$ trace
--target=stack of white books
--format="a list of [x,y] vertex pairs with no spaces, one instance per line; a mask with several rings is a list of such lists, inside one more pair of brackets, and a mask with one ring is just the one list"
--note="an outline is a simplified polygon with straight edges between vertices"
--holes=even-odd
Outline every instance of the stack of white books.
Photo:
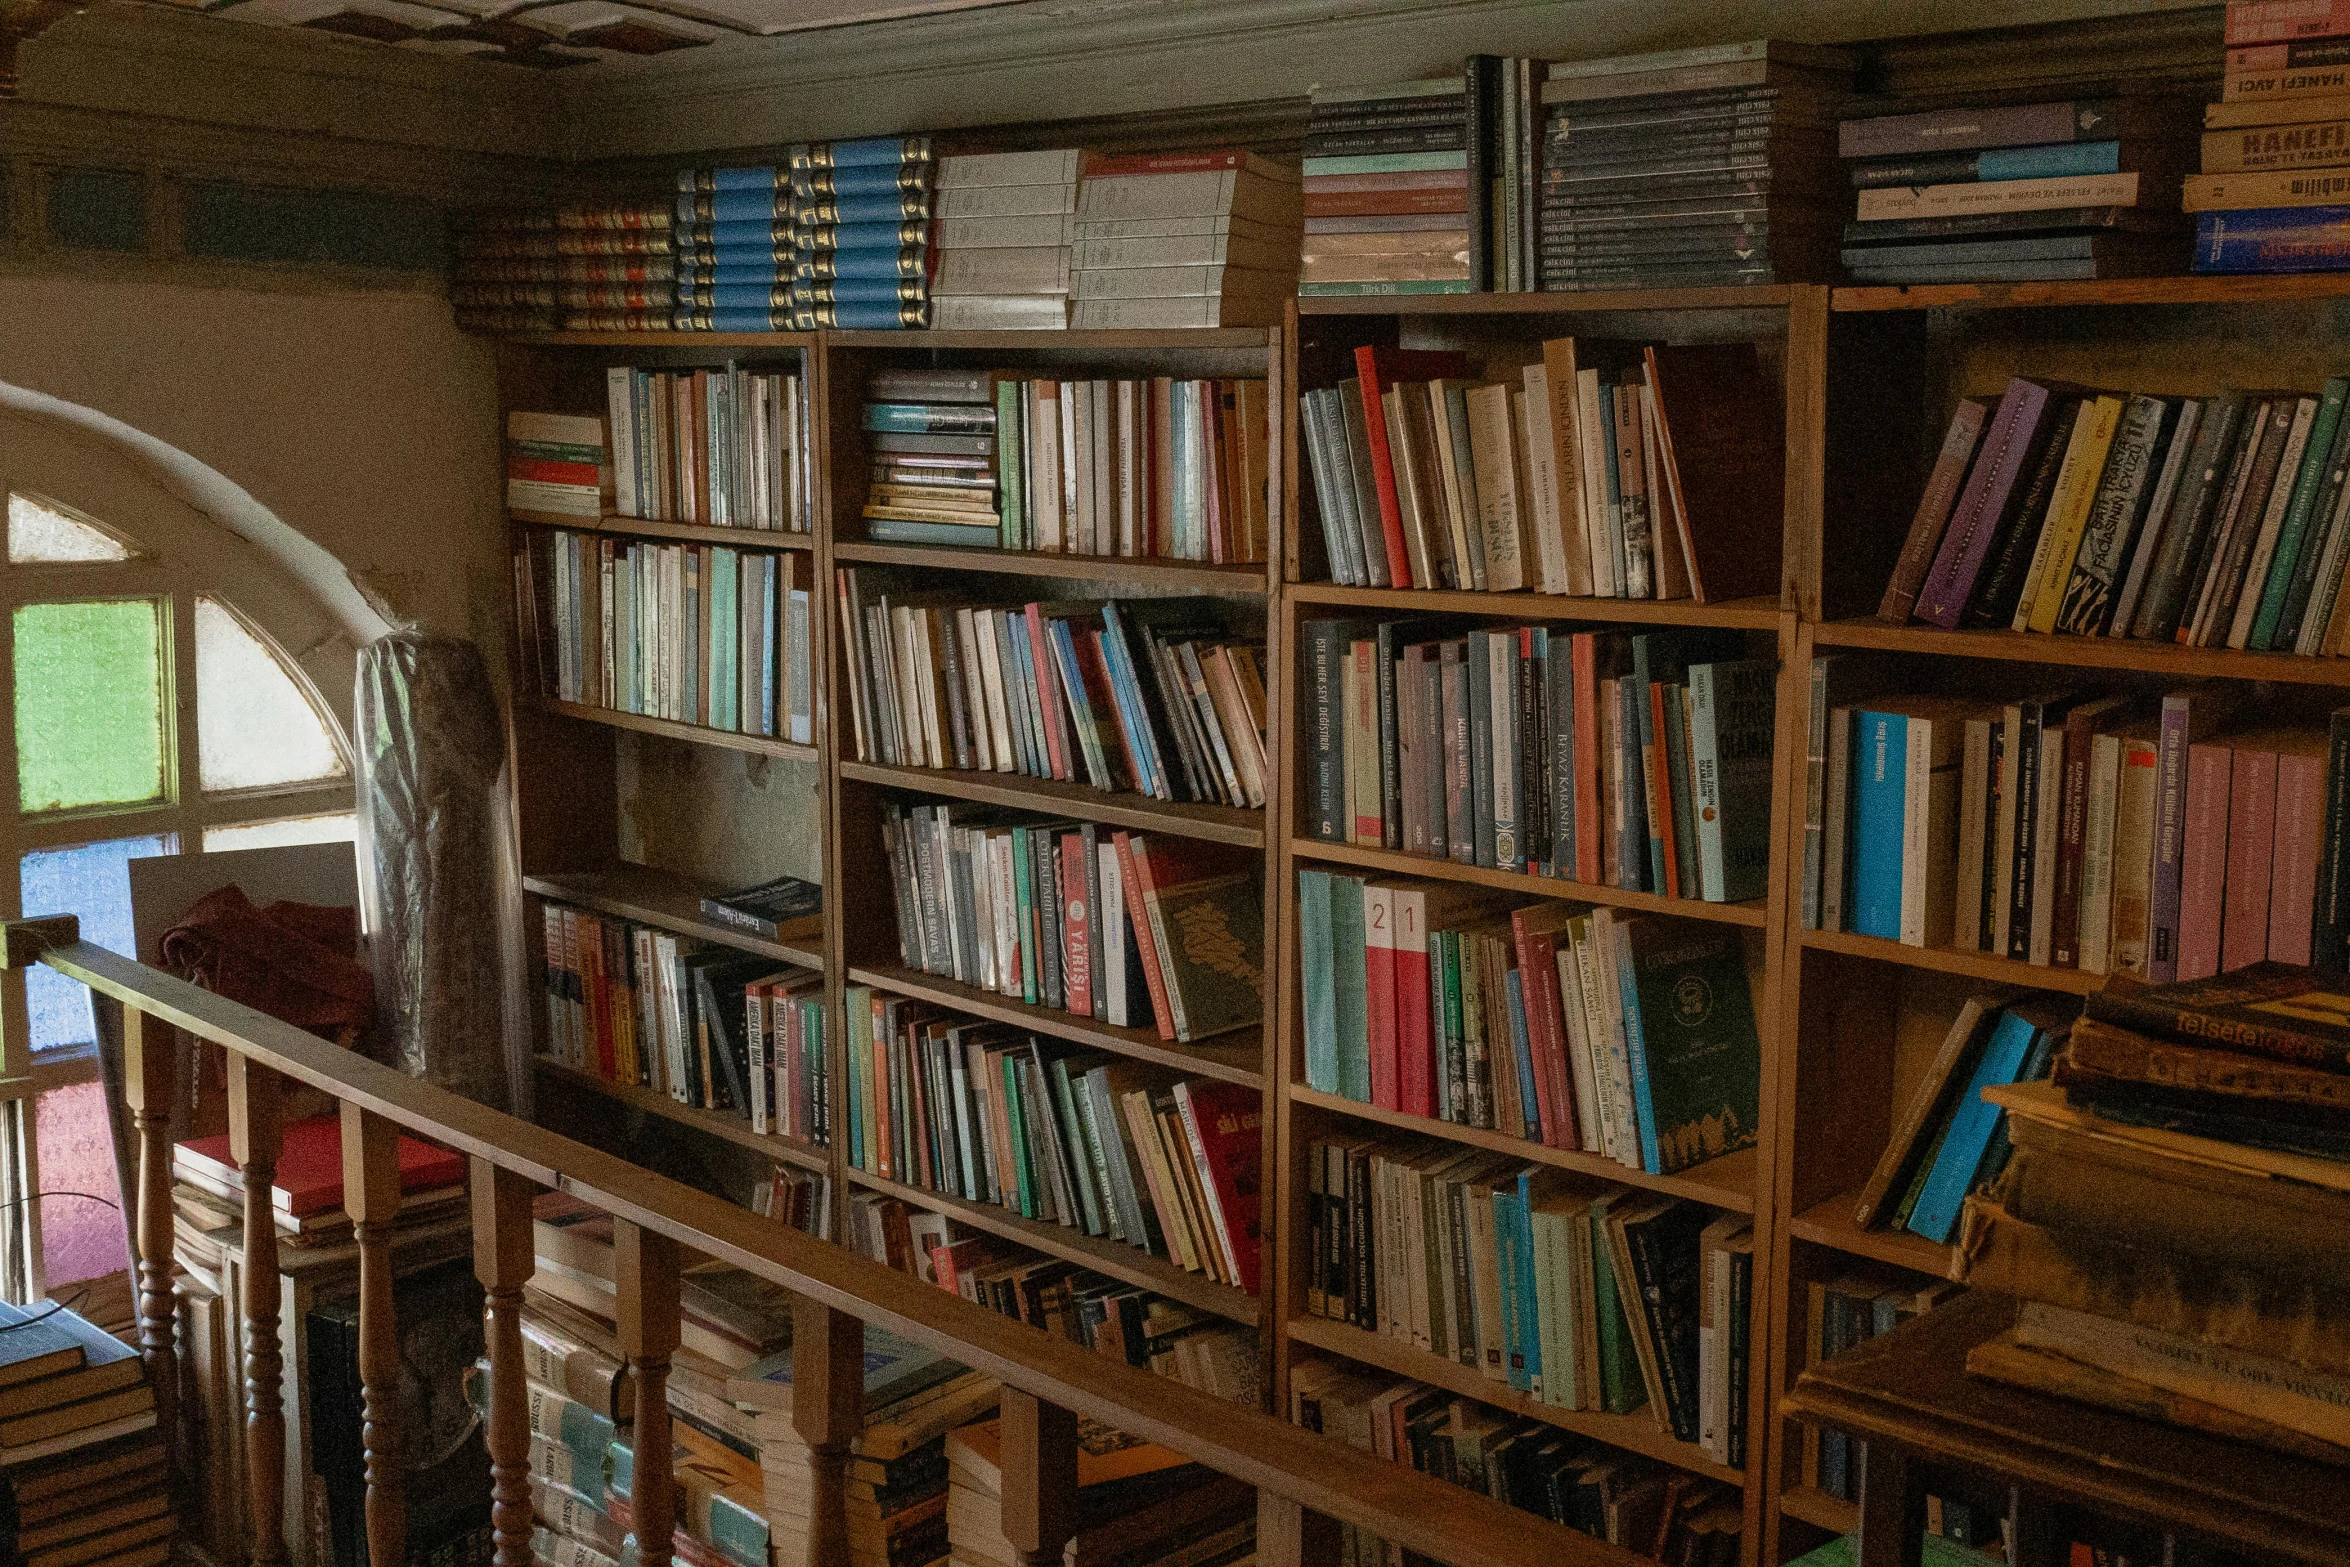
[[930,289],[932,329],[1063,329],[1068,325],[1073,227],[1081,154],[1074,149],[953,156],[939,159],[934,199],[937,213],[937,270]]
[[1242,151],[1215,151],[1094,160],[1085,170],[1076,207],[1073,324],[1079,328],[1124,329],[1268,325],[1277,320],[1284,300],[1296,292],[1303,227],[1303,190],[1297,169]]

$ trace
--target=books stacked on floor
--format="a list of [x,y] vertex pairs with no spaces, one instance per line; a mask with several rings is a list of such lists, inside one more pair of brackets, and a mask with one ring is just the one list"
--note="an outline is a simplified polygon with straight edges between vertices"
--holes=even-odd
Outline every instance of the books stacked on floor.
[[[1254,1489],[1086,1417],[1078,1417],[1072,1560],[1080,1562],[1118,1562],[1134,1567],[1233,1567],[1252,1560],[1255,1537]],[[1023,1567],[1023,1560],[1004,1533],[1001,1423],[992,1420],[956,1429],[946,1437],[948,1485],[946,1510],[952,1567]]]
[[968,1202],[985,1203],[1174,1260],[1185,1269],[1255,1293],[1262,1225],[1258,1170],[1261,1135],[1259,1102],[1250,1091],[965,1017],[934,1005],[853,986],[845,996],[850,1016],[870,1024],[852,1043],[849,1086],[850,1163],[871,1174]]
[[1718,602],[1778,591],[1784,456],[1779,401],[1753,344],[1647,347],[1566,338],[1548,342],[1515,374],[1479,381],[1464,354],[1366,345],[1355,350],[1356,376],[1303,394],[1302,433],[1330,579],[1344,585],[1463,589]]
[[1255,808],[1267,803],[1263,647],[1230,640],[1214,625],[1163,625],[1172,603],[1035,603],[1002,609],[949,602],[908,604],[884,592],[869,604],[865,578],[846,568],[840,577],[843,634],[858,760],[894,765],[1015,773],[1182,801]]
[[1765,40],[1648,55],[1551,64],[1540,92],[1545,124],[1541,177],[1539,287],[1555,290],[1756,284],[1829,277],[1837,222],[1832,119],[1850,87],[1855,61],[1841,52]]
[[[549,1057],[563,1065],[616,1084],[647,1089],[682,1105],[744,1117],[753,1131],[822,1145],[830,1130],[822,975],[728,947],[548,902],[542,907]],[[785,940],[813,936],[817,921],[812,912],[782,927]]]
[[[581,1341],[601,1348],[609,1345],[617,1310],[613,1221],[608,1215],[567,1194],[549,1192],[533,1200],[536,1272],[526,1288],[526,1303]],[[686,1265],[681,1274],[681,1364],[723,1377],[789,1346],[794,1298],[787,1291],[737,1267],[715,1260]]]
[[1745,639],[1736,632],[1569,632],[1544,626],[1458,629],[1457,622],[1311,620],[1301,623],[1306,747],[1302,836],[1435,860],[1714,902],[1751,900],[1762,893],[1767,865],[1774,662],[1743,658]]
[[[1755,1144],[1760,1050],[1742,940],[1734,928],[1551,901],[1512,910],[1509,897],[1451,885],[1388,881],[1300,870],[1300,929],[1307,1086],[1386,1110],[1505,1133],[1558,1149],[1590,1151],[1649,1174],[1670,1174]],[[1710,995],[1703,1017],[1674,1006],[1677,994]]]
[[2013,1330],[1980,1345],[1967,1357],[1970,1372],[2149,1419],[2199,1429],[2333,1467],[2350,1460],[2350,1331],[2339,1247],[2309,1245],[2308,1236],[2338,1234],[2350,1219],[2350,1030],[2343,1013],[2339,973],[2267,962],[2219,977],[2149,987],[2122,979],[2093,994],[2056,1064],[2055,1082],[1992,1091],[2007,1112],[2015,1154],[1991,1195],[1969,1201],[1959,1250],[1965,1281],[2020,1298]]
[[614,499],[615,474],[607,458],[605,425],[598,417],[509,411],[507,426],[507,504],[510,510],[593,517],[601,516]]
[[[28,1567],[158,1567],[173,1555],[175,1524],[166,1444],[154,1428],[150,1395],[146,1429],[130,1435],[103,1438],[87,1427],[52,1438],[50,1456],[20,1458],[11,1451],[0,1474],[0,1549]],[[98,1332],[76,1317],[72,1325],[60,1324],[69,1334],[87,1334],[108,1368],[130,1367],[116,1378],[137,1383],[137,1354],[116,1344],[120,1358],[97,1342]],[[11,1397],[31,1398],[49,1382],[84,1377],[102,1362],[92,1357],[81,1371],[58,1371],[11,1387]],[[0,1336],[3,1343],[35,1330],[16,1329],[15,1322],[46,1310],[38,1306],[29,1309],[10,1307],[12,1331]],[[27,1402],[19,1406],[56,1421],[72,1406],[39,1408]],[[10,1343],[9,1354],[24,1358],[26,1350]],[[23,1358],[5,1362],[12,1371]]]
[[803,533],[810,531],[814,455],[804,380],[796,374],[750,370],[730,361],[723,369],[670,372],[614,367],[606,371],[614,509],[622,517],[722,527]]
[[1485,241],[1472,233],[1469,96],[1465,76],[1457,75],[1363,87],[1316,87],[1311,92],[1303,174],[1305,232],[1298,292],[1302,295],[1465,293],[1479,288],[1471,258],[1484,259]]
[[[343,1204],[343,1147],[340,1117],[332,1112],[291,1122],[283,1128],[280,1154],[272,1185],[272,1213],[281,1246],[305,1248],[348,1243],[353,1223]],[[173,1151],[174,1203],[206,1231],[242,1224],[244,1176],[231,1154],[229,1138],[225,1134],[180,1142]],[[457,1154],[402,1135],[398,1146],[402,1194],[398,1224],[413,1225],[459,1216],[465,1200],[464,1164]]]
[[871,482],[862,512],[869,537],[878,542],[955,545],[1110,557],[1239,563],[1263,561],[1268,541],[1268,418],[1264,380],[1173,378],[1032,380],[990,371],[883,369],[870,379],[864,420],[871,447]]
[[[1291,1373],[1292,1421],[1356,1447],[1658,1560],[1728,1567],[1740,1560],[1742,1513],[1739,1490],[1438,1388],[1330,1360],[1306,1358]],[[1347,1560],[1387,1561],[1390,1548],[1346,1525]]]
[[1846,697],[1834,666],[1815,663],[1803,896],[1806,925],[1919,945],[1988,952],[2027,963],[2164,980],[2198,978],[2265,960],[2340,962],[2345,930],[2330,866],[2344,832],[2338,808],[2350,714],[2298,722],[2236,711],[2236,688],[2197,684],[2162,696],[2026,689],[2015,698]]
[[1239,149],[1096,158],[1084,170],[1078,191],[1072,325],[1082,329],[1192,328],[1272,325],[1297,286],[1303,203],[1297,169]]
[[540,693],[555,700],[725,731],[810,744],[814,720],[808,566],[793,552],[634,540],[624,536],[535,527],[520,534],[516,548],[517,628],[524,668],[534,672]]
[[2242,2],[2229,4],[2225,22],[2226,72],[2221,101],[2205,107],[2200,172],[2186,177],[2183,206],[2195,216],[2194,269],[2199,272],[2292,273],[2350,268],[2350,244],[2343,231],[2350,218],[2350,8],[2325,0],[2304,7]]
[[1044,820],[1002,809],[964,805],[908,806],[892,802],[884,806],[884,838],[893,878],[900,956],[906,966],[1035,1005],[1092,1017],[1118,1028],[1154,1027],[1162,1040],[1194,1042],[1260,1023],[1264,991],[1262,870],[1258,855],[1229,846],[1167,835],[1106,831],[1090,822]]
[[1898,285],[2088,279],[2176,273],[2185,247],[2178,212],[2181,177],[2190,160],[2188,105],[2165,97],[2066,100],[2015,105],[1963,105],[1844,120],[1837,145],[1856,197],[1856,219],[1846,226],[1843,263],[1857,283]]
[[2134,637],[2201,647],[2331,656],[2350,644],[2350,599],[2339,591],[2350,556],[2350,377],[2336,376],[2315,392],[2222,393],[2188,398],[2083,389],[2015,377],[1995,401],[1964,398],[1954,413],[1878,613],[1888,623]]
[[949,156],[938,159],[935,205],[936,268],[930,284],[930,325],[935,329],[1053,330],[1067,328],[1080,151],[1061,150]]
[[[1958,1286],[1946,1281],[1927,1283],[1883,1269],[1870,1269],[1808,1283],[1800,1360],[1808,1368],[1880,1335],[1932,1309],[1958,1292]],[[1861,1445],[1842,1430],[1807,1425],[1802,1432],[1800,1483],[1841,1501],[1858,1502],[1861,1478]],[[1962,1504],[1943,1498],[1940,1509],[1942,1528],[1928,1530],[1957,1544],[1978,1545],[1998,1542],[1999,1518],[1978,1518]]]
[[[763,1464],[753,1452],[755,1423],[722,1397],[726,1382],[688,1369],[683,1377],[688,1392],[670,1391],[675,1523],[672,1536],[674,1559],[693,1567],[770,1567],[773,1562],[791,1560],[778,1550]],[[629,1541],[620,1558],[625,1563],[636,1560],[632,1500],[635,1451],[631,1432],[623,1429],[609,1447],[609,1520]]]
[[[618,1353],[609,1322],[589,1318],[543,1296],[526,1296],[521,1326],[529,1415],[533,1557],[543,1567],[598,1567],[621,1556],[626,1531],[611,1518],[608,1459],[611,1443],[634,1417],[634,1377]],[[469,1370],[464,1387],[476,1411],[486,1416],[489,1384],[486,1359]]]
[[495,213],[478,218],[458,233],[450,293],[460,328],[483,332],[575,330],[659,330],[668,328],[675,304],[675,264],[670,210],[663,204],[621,203]]
[[934,166],[929,138],[916,136],[813,143],[793,149],[790,159],[791,216],[793,245],[792,328],[796,330],[922,328],[927,322],[927,291],[932,259],[928,250]]

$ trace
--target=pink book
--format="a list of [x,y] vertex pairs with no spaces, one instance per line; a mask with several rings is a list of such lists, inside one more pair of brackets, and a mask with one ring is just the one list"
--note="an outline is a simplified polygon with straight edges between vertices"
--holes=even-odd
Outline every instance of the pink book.
[[1094,910],[1085,896],[1085,843],[1080,834],[1073,832],[1061,836],[1059,849],[1062,885],[1072,891],[1062,899],[1064,940],[1063,969],[1066,1011],[1081,1017],[1093,1016],[1092,973],[1092,918]]
[[1395,916],[1392,887],[1365,882],[1362,893],[1366,956],[1366,1008],[1372,1105],[1390,1111],[1399,1109]]
[[1393,891],[1394,925],[1393,967],[1396,1044],[1397,1108],[1406,1114],[1433,1117],[1433,1035],[1430,984],[1431,968],[1426,946],[1426,893],[1417,887],[1398,887]]
[[2220,969],[2231,971],[2263,960],[2267,956],[2273,847],[2276,813],[2277,752],[2255,743],[2236,748],[2231,776],[2224,923]]
[[2208,977],[2218,972],[2220,962],[2224,880],[2226,868],[2232,752],[2219,744],[2195,744],[2189,748],[2186,812],[2181,880],[2179,945],[2176,978],[2182,980]]
[[2327,737],[2322,733],[2282,736],[2279,743],[2267,950],[2270,960],[2307,966],[2312,959],[2312,920],[2323,834],[2321,823],[2325,794]]

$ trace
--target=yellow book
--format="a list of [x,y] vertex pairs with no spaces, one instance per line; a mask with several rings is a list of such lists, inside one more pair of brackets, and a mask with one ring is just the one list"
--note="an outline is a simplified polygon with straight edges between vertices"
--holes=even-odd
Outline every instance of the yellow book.
[[2013,630],[2053,633],[2084,527],[2095,499],[2105,462],[2119,425],[2124,398],[2102,394],[2084,405],[2051,493],[2049,506],[2013,622]]

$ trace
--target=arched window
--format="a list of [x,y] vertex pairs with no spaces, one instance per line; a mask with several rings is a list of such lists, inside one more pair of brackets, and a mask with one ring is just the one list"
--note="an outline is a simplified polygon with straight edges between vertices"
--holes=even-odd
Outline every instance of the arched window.
[[[127,451],[52,421],[0,411],[0,494],[6,497],[6,549],[0,560],[0,714],[0,909],[11,915],[78,914],[84,938],[132,952],[128,859],[151,855],[351,838],[353,785],[347,736],[352,645],[309,593],[269,556],[189,505]],[[14,1100],[0,1119],[7,1188],[117,1196],[88,991],[38,967],[27,983],[33,1115]],[[120,1215],[96,1202],[54,1198],[0,1212],[0,1280],[21,1292],[114,1273],[126,1263]]]

